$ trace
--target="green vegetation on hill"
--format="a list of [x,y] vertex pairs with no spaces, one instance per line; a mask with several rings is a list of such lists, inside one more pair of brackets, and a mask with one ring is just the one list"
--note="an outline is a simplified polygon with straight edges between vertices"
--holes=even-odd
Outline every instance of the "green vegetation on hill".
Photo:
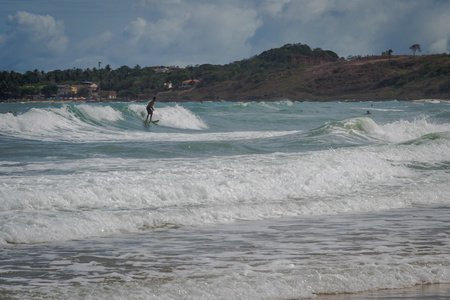
[[[101,86],[98,91],[82,91],[91,96],[104,98],[107,91],[114,91],[120,100],[145,100],[155,95],[162,101],[218,101],[275,100],[286,98],[293,100],[325,101],[338,100],[373,100],[433,98],[450,99],[450,55],[396,56],[392,55],[363,57],[354,57],[350,60],[345,60],[332,51],[318,48],[312,49],[306,44],[287,44],[280,48],[271,49],[251,58],[224,65],[205,64],[183,68],[173,67],[146,67],[142,68],[138,65],[133,68],[123,66],[114,70],[108,65],[103,68],[58,70],[46,72],[36,70],[23,73],[0,71],[0,101],[11,99],[40,99],[55,96],[61,85],[75,85],[84,82],[97,82]],[[182,82],[191,79],[200,80],[194,86],[182,86]],[[170,82],[173,87],[169,89],[165,84]]]
[[[231,101],[288,99],[302,101],[365,100],[408,100],[428,98],[450,99],[450,56],[446,54],[415,56],[378,56],[360,57],[347,61],[325,51],[320,56],[290,55],[290,60],[269,55],[259,56],[252,59],[224,66],[221,70],[228,70],[234,68],[241,68],[240,72],[220,80],[205,82],[188,93],[179,93],[175,92],[164,94],[165,99],[175,99],[179,101],[210,100],[227,100]],[[268,63],[266,57],[272,57],[270,61],[277,59],[276,63]],[[242,69],[242,65],[252,65],[246,68]]]

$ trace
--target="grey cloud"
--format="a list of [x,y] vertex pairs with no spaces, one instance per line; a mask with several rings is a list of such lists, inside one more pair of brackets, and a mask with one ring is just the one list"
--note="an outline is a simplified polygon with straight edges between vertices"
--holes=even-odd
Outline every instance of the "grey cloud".
[[35,50],[39,53],[45,55],[47,52],[54,55],[63,53],[67,50],[69,39],[64,33],[64,23],[61,21],[56,21],[52,16],[46,15],[38,15],[21,11],[14,16],[9,16],[8,21],[10,30],[6,33],[6,39],[9,43],[24,47],[27,46],[32,46],[26,51],[31,51]]
[[[79,0],[77,12],[82,14],[86,8],[86,15],[74,15],[65,10],[58,13],[58,7],[52,7],[52,15],[44,15],[34,12],[18,12],[14,15],[4,18],[6,26],[0,34],[0,48],[3,58],[0,69],[31,69],[38,67],[46,69],[70,67],[94,67],[99,60],[114,67],[139,65],[144,66],[160,64],[185,66],[205,63],[222,64],[256,55],[265,50],[281,46],[287,43],[304,43],[313,48],[318,47],[335,51],[339,56],[379,54],[391,48],[395,54],[408,54],[410,45],[420,43],[424,54],[450,52],[450,2],[439,0],[376,0],[372,1],[354,0],[250,0],[246,1],[230,0],[172,0],[168,1],[152,0],[121,1],[117,0],[108,1],[108,5],[100,1]],[[98,10],[95,14],[87,10],[91,5]],[[65,31],[64,24],[70,24],[70,28]],[[47,6],[52,2],[46,0]]]

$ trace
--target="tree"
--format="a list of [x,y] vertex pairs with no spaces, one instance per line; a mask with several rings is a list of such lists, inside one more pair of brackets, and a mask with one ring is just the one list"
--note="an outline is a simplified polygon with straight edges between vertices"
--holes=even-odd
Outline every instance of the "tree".
[[388,56],[389,60],[390,63],[391,56],[393,52],[392,48],[391,50],[390,48],[389,50],[382,52],[382,56]]
[[382,52],[382,56],[389,56],[390,57],[392,55],[393,51],[394,50],[390,49],[389,50]]
[[416,51],[421,52],[421,49],[420,44],[416,44],[412,45],[409,49],[413,51],[413,55],[415,55]]
[[20,89],[21,95],[23,97],[30,97],[36,95],[38,95],[40,90],[39,89],[38,87],[34,86],[25,86]]
[[57,85],[53,84],[50,84],[43,87],[42,91],[45,97],[49,98],[50,97],[55,96],[58,90],[58,89]]
[[90,96],[90,92],[88,88],[84,87],[82,87],[77,91],[77,95],[81,97],[88,97]]
[[24,83],[27,84],[33,84],[38,83],[40,78],[39,77],[39,73],[36,69],[34,72],[30,71],[28,71],[23,75],[24,79]]

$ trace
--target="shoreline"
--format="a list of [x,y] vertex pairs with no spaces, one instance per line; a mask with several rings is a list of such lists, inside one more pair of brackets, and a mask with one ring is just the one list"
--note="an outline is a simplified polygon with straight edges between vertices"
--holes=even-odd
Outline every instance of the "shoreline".
[[[388,100],[366,99],[368,100],[356,99],[347,99],[325,100],[297,100],[283,99],[278,99],[251,100],[238,100],[234,101],[224,100],[210,100],[206,101],[200,100],[184,101],[163,99],[158,101],[162,103],[167,102],[177,103],[190,102],[199,102],[203,103],[210,102],[273,102],[282,101],[286,100],[294,102],[384,102],[389,101],[412,102],[427,102],[434,103],[449,102],[450,100],[444,99],[438,99],[434,98],[426,99],[402,100],[394,99]],[[0,101],[0,103],[123,103],[128,102],[132,103],[136,102],[141,103],[150,101],[150,99],[142,100],[120,100],[108,101],[102,100],[98,101],[80,100],[37,100],[17,99],[7,101]]]
[[388,289],[372,291],[367,291],[351,294],[346,293],[342,294],[316,294],[316,297],[308,298],[303,299],[328,300],[355,300],[364,299],[373,300],[377,299],[390,300],[409,299],[416,300],[431,299],[433,300],[448,299],[450,294],[450,283],[439,283],[437,284],[432,284],[418,285],[411,287],[395,289]]

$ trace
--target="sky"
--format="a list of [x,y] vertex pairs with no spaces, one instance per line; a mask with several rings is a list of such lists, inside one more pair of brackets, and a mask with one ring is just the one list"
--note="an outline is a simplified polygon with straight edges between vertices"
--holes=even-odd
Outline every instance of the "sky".
[[269,49],[281,47],[289,43],[299,43],[336,52],[341,57],[375,55],[392,48],[394,55],[411,54],[410,45],[419,44],[423,54],[450,53],[450,0],[131,0],[0,0],[0,70],[20,72],[39,70],[47,71],[77,68],[102,68],[109,64],[113,70],[125,65],[132,68],[138,65],[142,67],[161,65],[182,67],[206,64],[226,64],[251,57]]

